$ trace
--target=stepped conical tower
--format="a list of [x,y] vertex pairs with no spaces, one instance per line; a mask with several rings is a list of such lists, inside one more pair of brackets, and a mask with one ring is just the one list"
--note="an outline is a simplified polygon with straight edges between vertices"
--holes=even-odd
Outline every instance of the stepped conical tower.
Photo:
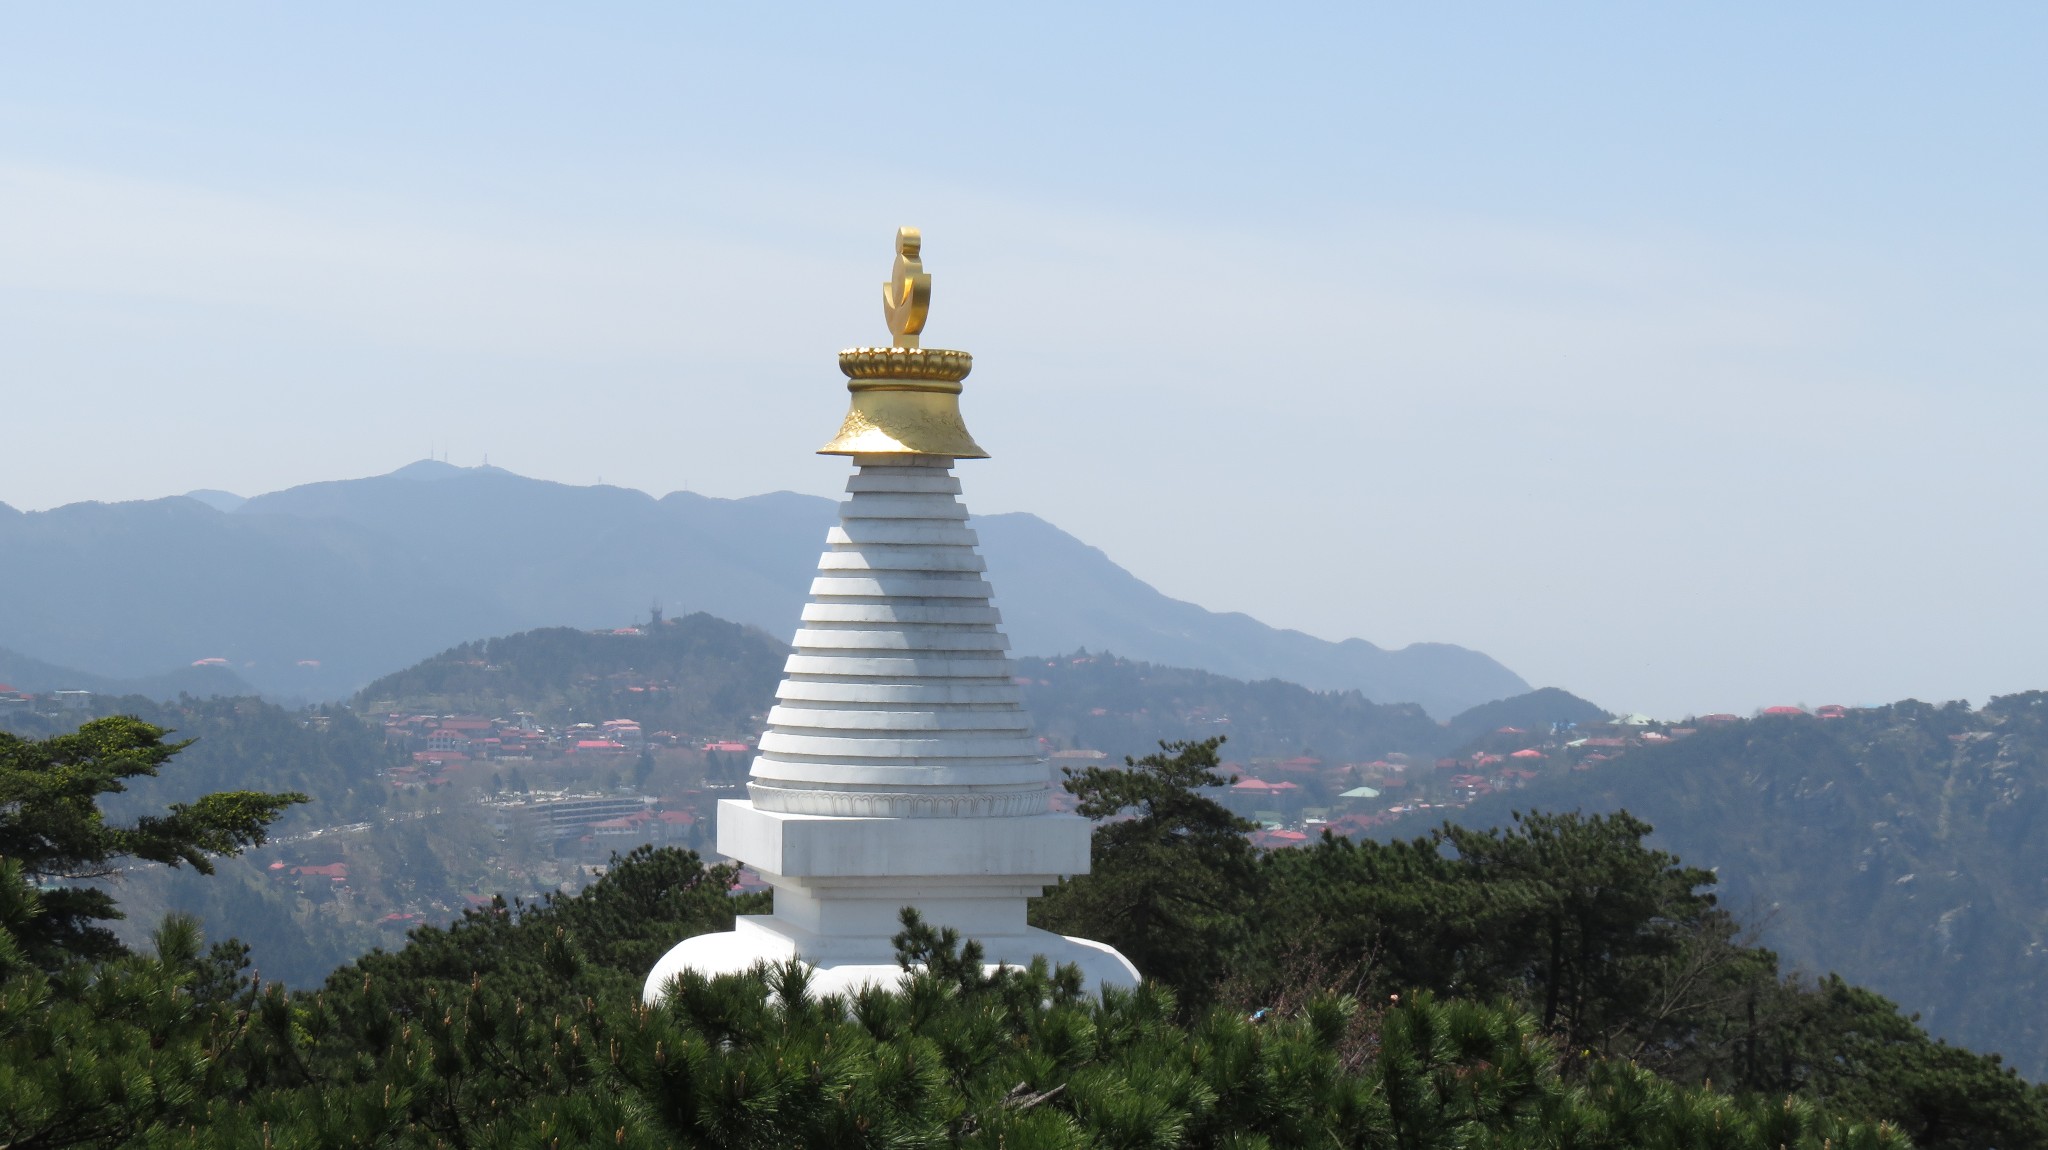
[[839,356],[853,400],[840,432],[820,453],[852,456],[857,467],[819,567],[752,772],[749,800],[720,802],[718,850],[757,869],[774,888],[774,914],[740,917],[734,931],[686,939],[658,961],[645,986],[650,1002],[684,969],[717,975],[798,956],[815,967],[815,991],[830,994],[899,978],[891,940],[905,905],[984,944],[988,962],[1022,965],[1038,955],[1080,967],[1089,985],[1133,985],[1137,971],[1112,948],[1027,927],[1026,902],[1063,876],[1089,870],[1090,826],[1076,816],[1051,811],[1052,778],[1024,711],[953,467],[958,458],[987,458],[961,421],[957,402],[972,359],[963,352],[918,347],[931,293],[916,229],[904,228],[885,297],[892,347],[850,349]]

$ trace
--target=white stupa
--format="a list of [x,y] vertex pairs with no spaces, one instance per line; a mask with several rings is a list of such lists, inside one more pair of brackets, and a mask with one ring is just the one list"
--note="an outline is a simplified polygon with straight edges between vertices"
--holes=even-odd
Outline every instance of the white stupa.
[[891,942],[904,906],[983,944],[988,964],[1026,965],[1034,956],[1077,965],[1090,987],[1136,985],[1136,969],[1111,947],[1028,927],[1025,903],[1061,878],[1089,870],[1090,824],[1051,809],[1052,778],[1021,700],[953,467],[958,458],[986,458],[958,415],[958,397],[972,361],[966,353],[918,347],[930,296],[917,230],[905,228],[885,300],[894,346],[850,349],[839,356],[854,399],[839,435],[821,453],[853,456],[857,468],[819,566],[751,774],[750,799],[719,803],[717,850],[756,869],[774,889],[772,915],[740,916],[733,931],[684,939],[649,974],[643,996],[655,1002],[679,972],[732,973],[798,956],[813,967],[816,993],[840,993],[901,978]]

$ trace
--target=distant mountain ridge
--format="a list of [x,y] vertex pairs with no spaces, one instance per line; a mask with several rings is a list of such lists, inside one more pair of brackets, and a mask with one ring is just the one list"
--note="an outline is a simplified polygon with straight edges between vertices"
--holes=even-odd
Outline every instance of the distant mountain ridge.
[[[338,699],[382,674],[474,637],[552,625],[615,626],[658,600],[676,612],[700,611],[783,635],[794,627],[826,532],[836,518],[835,500],[783,492],[738,499],[558,484],[504,471],[421,461],[384,476],[309,484],[236,502],[224,492],[120,504],[76,504],[41,513],[0,512],[0,643],[46,660],[120,676],[152,675],[203,657],[224,657],[264,692]],[[1011,642],[1019,651],[1096,650],[1247,679],[1279,678],[1322,690],[1358,690],[1376,702],[1415,702],[1440,717],[1529,690],[1524,680],[1482,653],[1440,643],[1385,650],[1357,638],[1336,644],[1166,597],[1112,562],[1106,555],[1030,514],[1016,513],[975,519]]]
[[255,689],[230,668],[215,666],[190,666],[155,675],[135,678],[113,678],[65,668],[0,648],[0,683],[26,693],[40,694],[68,690],[84,690],[111,696],[140,696],[165,701],[185,694],[196,698],[248,696],[256,694]]

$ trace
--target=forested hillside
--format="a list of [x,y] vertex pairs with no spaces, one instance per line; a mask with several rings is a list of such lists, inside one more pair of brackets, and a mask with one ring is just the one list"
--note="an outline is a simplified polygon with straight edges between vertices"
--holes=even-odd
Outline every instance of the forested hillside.
[[1477,802],[1458,817],[1469,825],[1500,825],[1512,809],[1631,811],[1656,826],[1656,843],[1718,873],[1723,901],[1756,924],[1789,965],[1817,973],[1834,971],[1901,1002],[1934,1032],[1978,1049],[2002,1052],[2029,1077],[2048,1076],[2048,887],[2048,692],[1996,698],[1981,709],[1907,701],[1826,718],[1793,714],[1698,726],[1697,733],[1660,745],[1634,747],[1594,769],[1548,773],[1523,791]]
[[370,818],[386,806],[390,788],[381,773],[395,762],[377,726],[340,707],[298,711],[252,698],[183,698],[170,703],[132,696],[92,698],[88,709],[51,714],[28,711],[0,712],[0,729],[31,738],[71,731],[80,721],[107,715],[128,715],[173,732],[177,741],[190,743],[178,757],[179,771],[168,777],[140,777],[127,782],[125,791],[107,800],[107,809],[118,817],[184,800],[195,793],[248,787],[305,793],[312,800],[285,813],[274,829],[283,834]]
[[401,711],[501,715],[527,711],[549,725],[627,718],[646,727],[720,738],[752,736],[772,702],[789,645],[759,630],[699,613],[615,632],[549,628],[466,643],[404,670],[377,679],[355,696],[354,707],[367,714]]
[[[748,738],[758,732],[780,678],[788,644],[754,628],[696,614],[611,633],[552,628],[467,643],[369,684],[353,702],[366,715],[397,711],[502,715],[524,710],[548,725],[630,718],[645,727],[707,738]],[[1104,653],[1016,657],[1016,673],[1038,730],[1056,748],[1092,748],[1116,758],[1147,753],[1162,741],[1229,734],[1234,754],[1245,757],[1315,754],[1337,762],[1393,752],[1437,755],[1509,721],[1540,726],[1605,717],[1598,708],[1554,688],[1500,701],[1441,725],[1415,704],[1380,704],[1355,691],[1318,691],[1276,680],[1245,682],[1203,671],[1155,665]]]
[[1483,705],[1440,724],[1414,704],[1380,704],[1355,691],[1316,691],[1279,679],[1245,682],[1197,670],[1157,665],[1086,651],[1049,658],[1020,658],[1017,662],[1028,705],[1040,730],[1058,745],[1100,749],[1113,758],[1143,756],[1163,741],[1196,740],[1226,734],[1234,757],[1245,759],[1310,755],[1332,762],[1368,760],[1394,752],[1422,756],[1450,753],[1503,725],[1548,729],[1551,725],[1597,721],[1607,716],[1596,705],[1551,687]]
[[344,838],[358,845],[358,886],[371,890],[379,884],[372,858],[383,858],[388,872],[408,871],[431,887],[446,867],[436,861],[436,849],[475,847],[458,839],[436,844],[439,819],[425,818],[419,804],[396,801],[384,773],[395,761],[377,727],[340,708],[298,711],[250,698],[183,699],[165,704],[144,697],[94,698],[90,710],[49,715],[17,712],[0,719],[0,735],[51,736],[100,716],[127,714],[164,729],[181,745],[175,772],[132,778],[101,804],[111,817],[132,818],[216,791],[247,789],[298,792],[309,800],[284,811],[272,826],[276,837],[261,859],[227,858],[210,877],[187,869],[139,868],[122,871],[105,884],[132,916],[109,925],[125,940],[138,943],[161,916],[174,910],[192,914],[250,945],[267,977],[307,984],[344,957],[359,953],[389,936],[336,915],[331,901],[307,902],[294,886],[265,868],[271,861],[326,862]]
[[1094,874],[1065,883],[1038,908],[1039,920],[1105,938],[1139,958],[1147,985],[1096,999],[1070,970],[985,970],[971,941],[903,915],[901,989],[819,999],[796,966],[709,981],[684,975],[656,1008],[639,1002],[640,975],[673,939],[725,927],[762,900],[727,897],[731,873],[678,851],[637,850],[577,897],[488,906],[336,970],[316,992],[254,981],[236,944],[205,946],[190,919],[167,919],[139,954],[77,944],[77,929],[111,908],[69,898],[64,872],[199,859],[253,845],[292,796],[210,795],[172,823],[76,821],[125,778],[177,765],[155,728],[114,719],[46,743],[0,736],[0,788],[17,798],[0,830],[0,1144],[24,1146],[1085,1147],[1710,1147],[1725,1150],[1991,1150],[2048,1142],[2048,1094],[1974,1053],[1932,1042],[1881,998],[1836,980],[1816,987],[1780,980],[1770,954],[1743,946],[1711,895],[1712,876],[1641,843],[1646,827],[1630,818],[1533,817],[1502,833],[1446,830],[1404,845],[1325,843],[1260,857],[1232,815],[1202,796],[1219,764],[1214,743],[1174,746],[1133,768],[1092,768],[1068,785],[1086,813],[1123,816],[1097,829]]

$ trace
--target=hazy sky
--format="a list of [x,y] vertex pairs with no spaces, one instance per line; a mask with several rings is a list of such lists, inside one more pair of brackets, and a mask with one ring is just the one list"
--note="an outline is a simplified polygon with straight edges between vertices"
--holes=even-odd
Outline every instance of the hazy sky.
[[1332,638],[1457,641],[1609,706],[1670,714],[1771,704],[1943,699],[2048,687],[2048,387],[2048,10],[2036,5],[1033,5],[1009,6],[349,5],[9,5],[0,14],[0,500],[25,509],[219,487],[243,493],[385,471],[432,452],[548,478],[726,495],[839,489],[845,461],[811,456],[845,409],[835,351],[885,338],[877,296],[897,224],[920,224],[936,291],[927,344],[972,350],[968,424],[997,458],[963,467],[976,510],[1038,512],[1170,594]]

